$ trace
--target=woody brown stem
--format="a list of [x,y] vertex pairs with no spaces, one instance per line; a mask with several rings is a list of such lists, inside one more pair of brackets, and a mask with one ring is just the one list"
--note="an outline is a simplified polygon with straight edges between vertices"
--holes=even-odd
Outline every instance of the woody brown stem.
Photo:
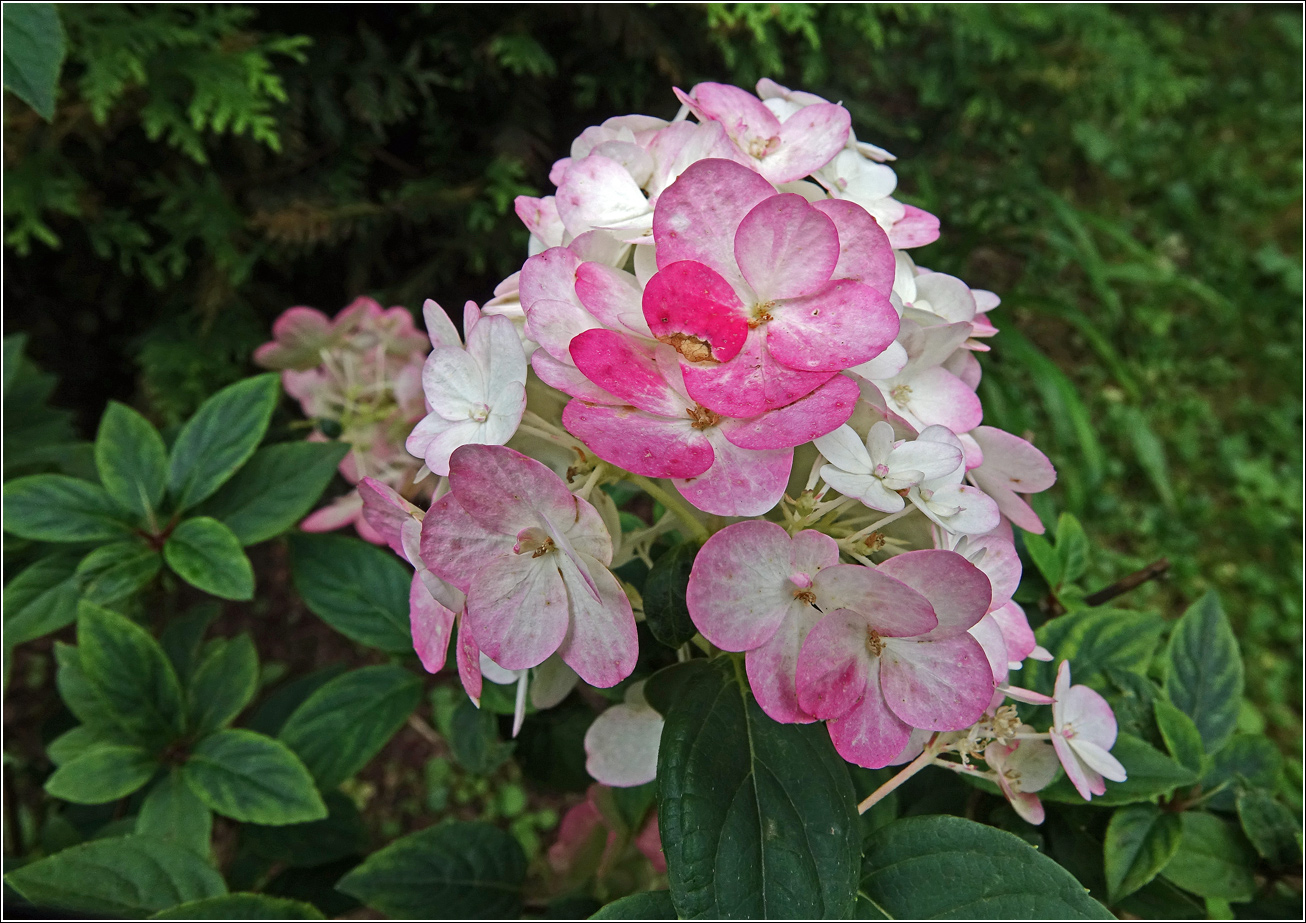
[[1110,585],[1084,598],[1084,603],[1091,607],[1102,605],[1119,596],[1131,591],[1141,585],[1165,574],[1169,569],[1171,565],[1167,558],[1163,557],[1141,569],[1124,577]]

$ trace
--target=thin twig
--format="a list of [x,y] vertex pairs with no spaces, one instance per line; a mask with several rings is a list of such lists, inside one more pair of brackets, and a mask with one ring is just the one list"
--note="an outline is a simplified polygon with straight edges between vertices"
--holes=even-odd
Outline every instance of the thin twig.
[[1171,566],[1167,558],[1163,557],[1141,569],[1124,577],[1108,586],[1084,598],[1084,603],[1091,607],[1099,606],[1144,584],[1165,574]]

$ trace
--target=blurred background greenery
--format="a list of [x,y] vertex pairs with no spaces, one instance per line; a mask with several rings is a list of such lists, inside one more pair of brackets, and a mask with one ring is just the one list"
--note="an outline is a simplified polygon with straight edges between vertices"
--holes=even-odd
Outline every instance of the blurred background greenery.
[[53,399],[88,437],[109,397],[131,402],[165,426],[185,418],[207,394],[250,371],[249,356],[284,307],[305,303],[333,313],[361,293],[415,309],[428,296],[450,306],[481,300],[524,259],[526,234],[511,211],[515,195],[549,193],[548,168],[584,127],[628,111],[671,117],[678,106],[669,88],[711,79],[749,86],[762,75],[845,103],[859,135],[899,155],[900,197],[941,216],[942,239],[916,253],[918,261],[1003,296],[981,390],[988,422],[1034,439],[1058,465],[1058,487],[1037,499],[1046,522],[1065,509],[1079,515],[1098,549],[1086,586],[1104,585],[1165,555],[1170,577],[1139,589],[1130,602],[1174,615],[1209,587],[1221,591],[1248,662],[1247,731],[1265,726],[1301,773],[1302,549],[1301,7],[1236,5],[1181,6],[851,4],[272,6],[61,4],[69,50],[52,123],[7,96],[4,140],[5,334],[26,332],[28,353],[59,380]]

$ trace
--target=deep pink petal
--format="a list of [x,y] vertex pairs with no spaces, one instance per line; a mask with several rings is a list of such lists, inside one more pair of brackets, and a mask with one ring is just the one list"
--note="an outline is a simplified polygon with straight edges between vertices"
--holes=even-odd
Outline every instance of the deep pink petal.
[[938,619],[938,626],[927,637],[938,639],[959,635],[977,623],[988,610],[991,597],[991,586],[988,579],[981,571],[960,555],[950,551],[934,550],[920,550],[893,556],[879,566],[879,572],[895,578],[918,592],[930,602]]
[[937,217],[914,206],[906,205],[904,217],[896,222],[888,232],[889,240],[895,249],[905,249],[923,246],[933,242],[939,238],[939,221]]
[[831,371],[812,372],[793,369],[780,364],[767,349],[765,328],[761,327],[749,331],[744,347],[733,360],[723,363],[691,363],[682,359],[682,370],[689,395],[705,406],[725,416],[747,418],[790,404],[813,391],[837,374]]
[[686,409],[684,399],[674,393],[660,371],[651,346],[610,330],[596,328],[577,335],[571,342],[570,353],[577,368],[595,384],[641,410],[665,417],[684,417]]
[[735,357],[744,344],[750,330],[744,307],[728,281],[705,264],[692,261],[681,261],[664,265],[649,281],[643,293],[643,315],[654,337],[674,347],[690,361],[714,360],[725,362]]
[[866,691],[875,685],[878,660],[869,654],[868,641],[872,627],[865,615],[846,609],[835,609],[824,616],[808,633],[798,658],[796,677],[799,704],[803,710],[820,719],[838,718],[853,709]]
[[832,274],[833,279],[849,279],[863,284],[886,297],[892,290],[895,273],[895,258],[887,235],[876,220],[861,206],[848,200],[828,199],[814,203],[813,207],[823,212],[833,220],[837,230],[840,248],[839,260]]
[[722,432],[731,443],[741,448],[754,449],[790,448],[805,444],[836,429],[848,420],[855,408],[860,392],[858,385],[847,376],[837,375],[810,394],[784,407],[747,419],[727,418],[720,424]]
[[601,563],[591,558],[584,562],[599,592],[599,600],[583,590],[574,587],[568,581],[567,594],[571,612],[570,628],[558,651],[563,660],[588,684],[601,688],[612,687],[632,673],[638,656],[638,643],[635,623],[629,600],[616,579]]
[[703,263],[721,275],[734,286],[744,282],[734,258],[734,235],[743,217],[762,200],[777,194],[773,186],[747,167],[724,159],[705,159],[691,165],[660,196],[654,213],[653,226],[658,267],[663,268],[675,262],[689,260]]
[[573,400],[565,408],[562,417],[563,426],[602,459],[636,474],[651,477],[695,477],[704,473],[712,466],[715,454],[709,441],[699,430],[695,430],[689,417],[675,419],[652,415],[632,407],[595,405]]
[[456,615],[433,598],[420,578],[415,572],[410,589],[410,625],[414,649],[427,672],[435,673],[442,669],[446,660],[448,644]]
[[487,561],[508,551],[514,540],[506,535],[488,530],[466,512],[452,493],[444,496],[433,504],[423,520],[421,534],[421,559],[432,572],[466,594],[477,574]]
[[621,398],[611,394],[593,383],[570,362],[561,362],[542,350],[536,350],[531,357],[531,365],[537,375],[544,383],[569,395],[591,403],[619,405],[625,403]]
[[738,448],[725,439],[718,428],[703,430],[713,447],[714,464],[700,476],[674,480],[676,487],[687,500],[701,511],[723,516],[759,516],[775,507],[783,495],[792,469],[793,449],[750,450]]
[[558,649],[567,635],[569,626],[568,595],[554,555],[540,557],[509,552],[485,562],[468,592],[466,618],[482,651],[505,670],[518,670],[537,666]]
[[740,223],[734,239],[734,256],[745,279],[753,289],[760,302],[799,297],[814,292],[827,282],[839,259],[839,238],[833,221],[797,194],[781,194],[765,199],[748,212]]
[[836,750],[846,760],[868,768],[881,768],[895,763],[912,738],[912,728],[889,710],[877,682],[872,682],[859,703],[847,714],[828,723],[827,727]]
[[1008,663],[1019,663],[1031,654],[1038,643],[1022,608],[1012,600],[1003,605],[994,609],[989,613],[997,623],[1002,632],[1006,646]]
[[713,535],[696,555],[687,588],[686,600],[691,619],[708,640],[718,647],[730,651],[747,651],[759,647],[773,635],[786,615],[798,589],[790,582],[791,538],[782,526],[768,521],[758,520],[732,524]]
[[814,579],[812,588],[817,598],[817,604],[825,611],[848,609],[861,613],[871,628],[886,637],[908,637],[924,635],[937,627],[938,620],[932,607],[923,593],[877,568],[853,564],[844,564],[825,568]]
[[887,639],[881,659],[881,684],[888,707],[903,720],[915,727],[934,730],[958,730],[968,727],[980,718],[991,701],[995,684],[989,663],[979,642],[968,634],[963,634],[939,640]]
[[358,485],[358,493],[362,500],[364,518],[397,555],[406,559],[402,542],[402,530],[404,522],[420,512],[418,508],[406,500],[388,485],[369,477],[364,477]]
[[480,650],[464,616],[459,621],[456,646],[456,659],[459,676],[465,690],[471,699],[479,706],[483,683],[480,667]]
[[694,86],[688,95],[675,88],[676,95],[702,120],[720,121],[733,141],[746,150],[751,140],[765,140],[778,135],[782,124],[757,97],[735,86],[705,81]]
[[773,320],[766,325],[768,348],[777,361],[791,368],[813,371],[841,371],[871,360],[881,353],[893,342],[899,331],[899,319],[887,298],[869,287],[850,280],[838,280],[829,283],[813,294],[784,302],[776,307]]

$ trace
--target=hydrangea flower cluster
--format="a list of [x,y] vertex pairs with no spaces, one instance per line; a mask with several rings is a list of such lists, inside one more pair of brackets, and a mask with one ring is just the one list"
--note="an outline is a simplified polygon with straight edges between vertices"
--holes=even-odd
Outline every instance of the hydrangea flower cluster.
[[[413,499],[429,497],[430,488],[413,483],[421,464],[404,449],[405,439],[424,412],[422,373],[424,359],[432,344],[414,325],[412,314],[404,307],[385,308],[370,298],[360,297],[332,318],[313,308],[298,306],[286,310],[273,325],[273,340],[257,348],[253,360],[264,368],[281,371],[283,386],[313,423],[312,442],[336,437],[353,447],[340,464],[340,473],[353,485],[368,477],[387,483]],[[379,544],[384,540],[365,520],[361,495],[355,489],[307,517],[300,526],[307,531],[329,531],[353,524],[364,539]]]
[[[405,444],[439,481],[428,513],[408,503],[412,488],[378,476],[363,481],[361,502],[372,530],[414,566],[412,621],[415,648],[430,671],[441,668],[456,624],[459,673],[470,696],[479,698],[482,680],[518,683],[518,725],[527,705],[558,701],[576,681],[609,688],[632,674],[637,660],[636,599],[611,570],[674,529],[702,544],[689,577],[687,608],[701,635],[680,654],[741,652],[757,703],[776,722],[823,722],[838,753],[863,767],[909,764],[898,780],[930,764],[986,775],[1032,823],[1043,817],[1035,792],[1053,780],[1058,760],[1085,799],[1125,773],[1110,753],[1116,725],[1105,701],[1061,670],[1053,698],[1023,689],[1011,679],[1028,657],[1047,660],[1013,594],[1021,578],[1012,527],[1043,532],[1024,496],[1051,487],[1056,474],[1045,456],[1026,440],[986,425],[976,391],[998,296],[917,264],[909,251],[938,238],[938,219],[896,200],[892,154],[856,138],[844,107],[763,79],[756,93],[709,82],[676,93],[683,105],[676,120],[626,115],[585,130],[551,172],[555,195],[517,200],[517,213],[531,232],[530,257],[483,308],[464,309],[465,345],[439,306],[427,302],[431,351],[419,375],[427,410]],[[653,779],[662,719],[636,688],[598,718],[586,739],[591,774],[607,785],[633,786]],[[648,529],[624,533],[606,485],[625,481],[644,489],[668,512]],[[1054,726],[1045,734],[1021,724],[1009,700],[1053,705]]]

